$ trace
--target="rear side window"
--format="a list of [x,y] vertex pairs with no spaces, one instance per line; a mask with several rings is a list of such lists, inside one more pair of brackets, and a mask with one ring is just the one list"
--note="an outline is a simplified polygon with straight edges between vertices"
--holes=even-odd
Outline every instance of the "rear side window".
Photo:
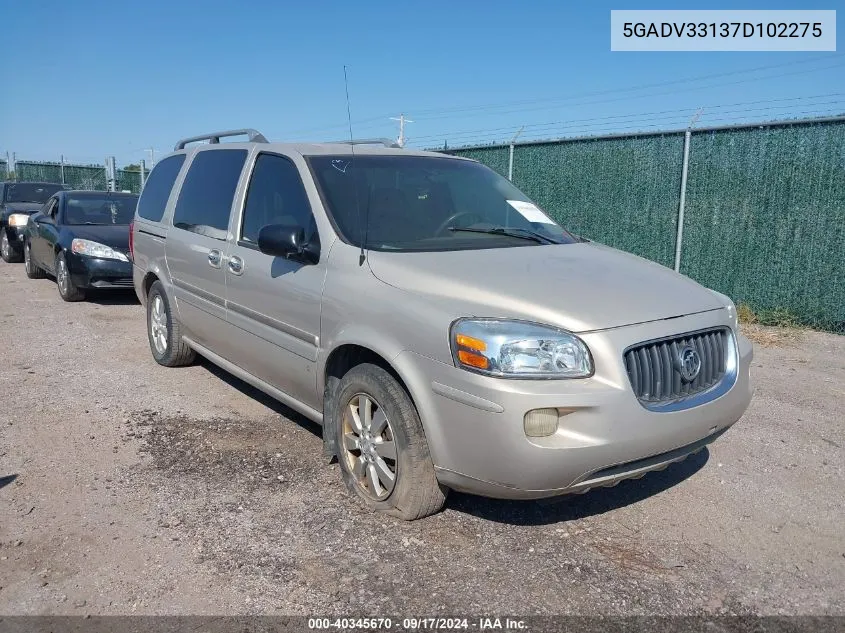
[[139,217],[158,222],[162,219],[171,190],[185,159],[185,154],[168,157],[157,163],[151,172],[145,184],[137,209]]
[[192,162],[181,189],[174,214],[173,223],[174,227],[195,232],[220,240],[226,239],[230,213],[234,195],[247,155],[247,150],[208,150],[198,152]]

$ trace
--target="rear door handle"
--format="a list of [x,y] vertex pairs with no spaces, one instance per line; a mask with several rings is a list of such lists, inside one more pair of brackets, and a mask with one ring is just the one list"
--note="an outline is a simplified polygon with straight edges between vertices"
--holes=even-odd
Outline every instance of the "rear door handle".
[[221,251],[215,249],[208,252],[208,259],[209,265],[215,268],[220,268],[222,260],[222,255]]
[[240,257],[236,256],[229,257],[228,265],[228,269],[232,274],[237,275],[241,275],[243,272],[243,261]]

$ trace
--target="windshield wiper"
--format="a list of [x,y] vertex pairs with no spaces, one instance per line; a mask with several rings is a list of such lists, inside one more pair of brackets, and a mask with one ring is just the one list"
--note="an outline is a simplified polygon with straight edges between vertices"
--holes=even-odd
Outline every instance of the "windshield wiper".
[[453,232],[470,232],[509,236],[514,238],[530,240],[543,244],[560,244],[560,242],[535,231],[518,227],[501,227],[501,226],[485,228],[463,227],[452,226],[447,229]]

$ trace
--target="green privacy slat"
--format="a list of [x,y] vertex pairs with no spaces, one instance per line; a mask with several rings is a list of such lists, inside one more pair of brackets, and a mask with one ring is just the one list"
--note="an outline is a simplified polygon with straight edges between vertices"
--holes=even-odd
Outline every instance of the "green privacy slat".
[[845,331],[845,123],[749,129],[702,133],[692,135],[681,271],[708,286],[715,288],[762,314],[778,312],[785,318],[826,330]]
[[133,193],[139,193],[141,189],[141,181],[140,172],[131,171],[117,170],[116,173],[116,180],[115,189],[118,191],[130,191]]
[[[74,189],[97,190],[105,190],[108,186],[104,167],[94,166],[66,165],[64,167],[64,183]],[[62,182],[62,166],[57,163],[39,163],[20,161],[15,161],[15,172],[17,181],[29,181]]]
[[[680,271],[701,283],[731,296],[737,303],[746,303],[765,320],[790,321],[836,332],[845,332],[845,122],[822,122],[692,132]],[[669,133],[638,136],[569,140],[515,146],[513,176],[515,184],[566,227],[576,233],[669,266],[673,266],[683,155],[683,133]],[[490,147],[448,150],[452,154],[476,159],[507,176],[508,146]]]

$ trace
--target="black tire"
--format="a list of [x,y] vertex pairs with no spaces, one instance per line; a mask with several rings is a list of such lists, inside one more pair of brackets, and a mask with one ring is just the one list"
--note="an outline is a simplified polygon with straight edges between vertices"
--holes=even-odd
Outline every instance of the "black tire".
[[1,235],[0,236],[0,256],[6,263],[19,263],[22,259],[22,252],[14,242],[15,241],[9,239],[7,231],[5,228],[0,228]]
[[24,260],[26,276],[30,279],[42,279],[46,277],[46,272],[33,261],[31,255],[31,246],[28,239],[26,240],[24,246]]
[[64,252],[60,251],[56,256],[55,265],[57,284],[60,296],[65,302],[76,302],[84,300],[85,296],[85,292],[74,284],[68,268]]
[[[343,479],[351,494],[362,500],[367,507],[405,520],[415,520],[436,513],[444,505],[448,490],[438,483],[419,415],[409,395],[394,377],[383,368],[372,364],[362,364],[353,368],[343,376],[331,403],[332,427],[335,431],[337,440],[338,461]],[[353,465],[360,458],[345,448],[344,435],[348,435],[343,416],[355,399],[363,395],[369,397],[376,408],[383,408],[388,421],[387,428],[395,446],[396,460],[388,460],[395,468],[395,478],[392,489],[386,497],[378,500],[362,481],[352,471]],[[364,451],[358,450],[359,457]]]
[[[155,281],[151,287],[147,297],[147,331],[150,348],[153,356],[157,363],[164,366],[171,367],[190,365],[195,359],[195,351],[184,342],[181,335],[181,327],[179,322],[173,315],[169,300],[160,281]],[[163,309],[164,321],[167,330],[164,336],[166,347],[162,350],[157,347],[153,332],[153,310],[159,299]]]

